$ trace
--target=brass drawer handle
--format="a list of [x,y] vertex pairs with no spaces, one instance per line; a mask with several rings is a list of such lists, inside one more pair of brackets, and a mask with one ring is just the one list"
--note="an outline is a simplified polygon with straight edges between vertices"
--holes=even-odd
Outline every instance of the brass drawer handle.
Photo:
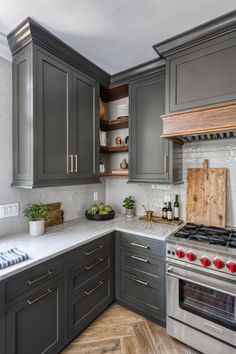
[[140,244],[135,242],[131,242],[131,245],[134,246],[146,249],[150,249],[150,247],[145,245]]
[[78,155],[76,155],[78,154],[74,155],[75,161],[75,167],[74,172],[76,172],[77,174],[78,170]]
[[143,285],[148,286],[149,286],[149,282],[145,282],[140,280],[135,277],[133,277],[132,280]]
[[132,255],[131,258],[145,263],[149,263],[149,259],[145,259],[137,256],[136,255]]
[[99,246],[92,250],[93,251],[85,252],[85,255],[90,255],[94,253],[99,251],[100,250],[104,248],[104,246],[103,245],[99,245]]
[[104,283],[103,281],[99,281],[99,283],[92,289],[88,291],[83,292],[88,296],[89,295],[102,286]]
[[70,164],[69,173],[73,173],[74,171],[74,157],[72,153],[70,156],[69,154]]
[[29,280],[26,282],[30,285],[34,285],[33,284],[38,282],[45,278],[46,278],[52,275],[53,273],[53,271],[46,271],[48,272],[40,276],[39,277],[32,280]]
[[31,305],[39,301],[47,296],[54,291],[52,289],[48,289],[47,292],[46,292],[43,294],[32,300],[27,300],[27,302],[30,306]]
[[85,270],[89,270],[93,268],[97,265],[104,261],[104,258],[99,258],[98,261],[93,264],[89,266],[85,266],[84,268]]

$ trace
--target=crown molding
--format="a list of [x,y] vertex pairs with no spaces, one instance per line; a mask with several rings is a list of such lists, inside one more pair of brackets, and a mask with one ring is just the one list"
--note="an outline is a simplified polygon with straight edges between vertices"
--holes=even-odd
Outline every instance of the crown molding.
[[11,62],[12,60],[12,58],[10,50],[8,43],[7,38],[4,34],[0,33],[0,57],[5,59],[6,60]]
[[212,20],[205,23],[185,32],[158,43],[153,46],[154,49],[158,54],[161,58],[165,58],[176,53],[186,49],[197,45],[231,32],[236,31],[236,12],[235,10],[224,15]]

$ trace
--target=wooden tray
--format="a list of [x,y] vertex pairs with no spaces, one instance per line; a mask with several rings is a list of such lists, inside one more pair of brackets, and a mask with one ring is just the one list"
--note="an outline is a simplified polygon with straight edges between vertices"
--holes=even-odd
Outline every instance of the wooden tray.
[[163,224],[166,224],[178,226],[182,224],[184,222],[181,220],[178,221],[174,220],[170,221],[165,219],[160,218],[162,217],[157,216],[153,216],[151,220],[148,220],[146,216],[142,216],[138,219],[146,221],[150,221]]

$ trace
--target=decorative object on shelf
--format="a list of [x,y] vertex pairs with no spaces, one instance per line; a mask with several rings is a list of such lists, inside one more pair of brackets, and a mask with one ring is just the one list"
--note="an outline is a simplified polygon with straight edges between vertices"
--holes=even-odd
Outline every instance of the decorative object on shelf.
[[123,206],[125,209],[125,214],[127,218],[131,218],[134,217],[135,213],[135,200],[130,196],[126,197],[123,201]]
[[100,98],[99,111],[99,116],[101,120],[105,120],[105,108],[104,104]]
[[117,174],[128,175],[128,169],[112,169],[111,173],[113,174]]
[[129,136],[126,136],[125,141],[125,142],[128,146],[129,140]]
[[126,159],[123,159],[121,163],[120,164],[120,168],[123,169],[128,169],[128,164]]
[[90,220],[97,221],[104,221],[113,219],[115,216],[115,212],[111,206],[110,205],[106,205],[102,202],[99,204],[93,204],[89,209],[85,211],[85,217]]
[[100,162],[100,173],[105,173],[105,166],[103,162]]
[[127,117],[128,115],[128,104],[121,104],[117,105],[117,119],[119,119],[121,117]]
[[46,204],[48,210],[48,214],[45,218],[45,228],[51,227],[53,226],[62,224],[64,221],[64,210],[61,210],[61,203],[59,202],[54,203]]
[[115,144],[117,145],[121,145],[122,144],[122,140],[118,135],[115,139]]
[[107,133],[104,131],[100,131],[100,146],[106,146],[107,144]]
[[44,234],[45,226],[45,222],[44,218],[48,216],[48,209],[46,205],[40,204],[34,204],[24,210],[24,216],[29,219],[29,232],[31,236],[38,236]]

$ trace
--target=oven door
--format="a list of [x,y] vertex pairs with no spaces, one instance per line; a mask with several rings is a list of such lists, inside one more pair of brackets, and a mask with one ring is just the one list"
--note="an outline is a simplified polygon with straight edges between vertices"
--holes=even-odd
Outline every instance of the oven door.
[[186,269],[175,265],[169,264],[167,274],[167,316],[168,316],[190,326],[232,345],[236,347],[236,282],[222,279],[214,276],[210,276],[198,271]]

